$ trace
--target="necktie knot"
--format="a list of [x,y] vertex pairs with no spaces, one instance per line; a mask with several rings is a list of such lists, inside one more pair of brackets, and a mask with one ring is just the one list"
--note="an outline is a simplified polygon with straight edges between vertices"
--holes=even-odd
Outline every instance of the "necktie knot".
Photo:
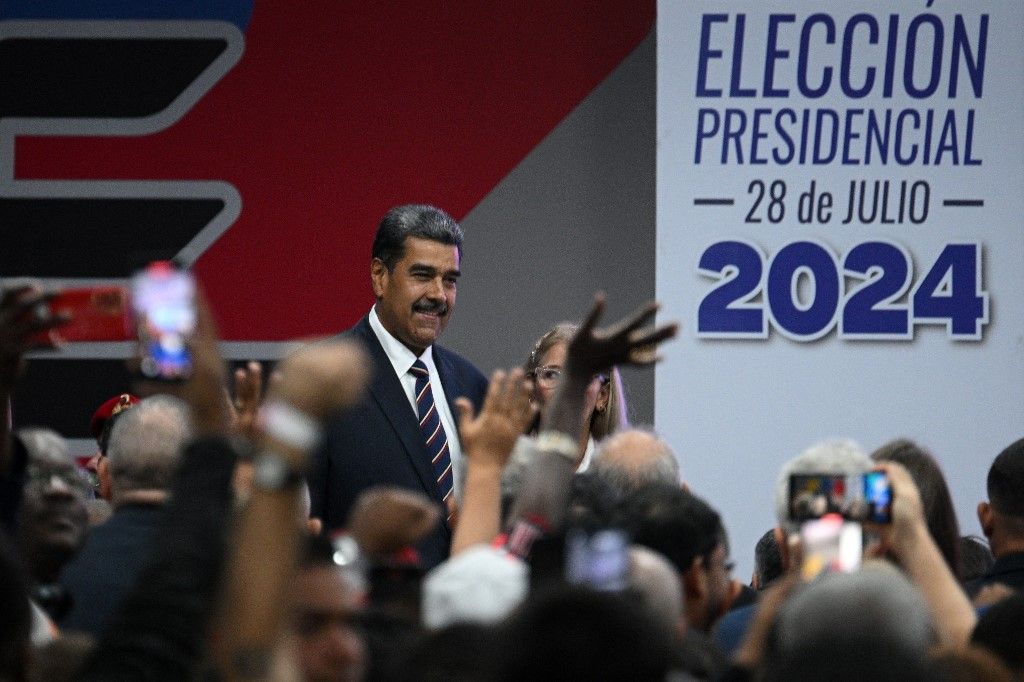
[[429,372],[424,362],[417,358],[408,371],[417,377],[424,377],[428,376]]

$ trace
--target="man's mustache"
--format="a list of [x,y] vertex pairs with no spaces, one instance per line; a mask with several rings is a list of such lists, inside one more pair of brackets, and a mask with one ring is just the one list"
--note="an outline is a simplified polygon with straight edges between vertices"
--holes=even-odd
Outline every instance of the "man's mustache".
[[443,316],[447,315],[449,311],[448,305],[443,301],[420,300],[413,304],[413,311],[421,313],[432,314]]

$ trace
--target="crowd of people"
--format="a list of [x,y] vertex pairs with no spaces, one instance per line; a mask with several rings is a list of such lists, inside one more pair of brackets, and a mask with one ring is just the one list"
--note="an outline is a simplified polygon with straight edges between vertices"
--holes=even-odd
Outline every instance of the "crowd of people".
[[[80,467],[61,435],[43,426],[16,423],[18,382],[32,338],[67,321],[38,313],[48,294],[29,286],[6,289],[0,302],[0,398],[8,408],[0,436],[0,680],[416,680],[1005,680],[1024,679],[1024,441],[1008,445],[992,462],[978,516],[985,538],[963,537],[941,469],[931,453],[909,440],[895,440],[870,453],[843,438],[812,444],[783,464],[749,581],[732,574],[728,523],[715,509],[715,492],[681,476],[680,456],[653,431],[630,426],[619,366],[653,364],[678,327],[652,324],[658,305],[648,302],[617,323],[602,327],[603,294],[578,322],[558,324],[542,335],[522,366],[494,372],[488,380],[467,361],[437,343],[454,310],[462,253],[462,228],[439,208],[413,204],[392,209],[378,226],[369,272],[377,304],[357,326],[337,337],[303,345],[279,363],[267,380],[258,362],[229,374],[219,353],[213,315],[198,293],[189,377],[174,383],[141,382],[99,406],[90,424],[97,441],[97,455]],[[883,471],[892,490],[885,517],[840,522],[855,529],[854,566],[823,561],[790,501],[792,477],[856,477]]]

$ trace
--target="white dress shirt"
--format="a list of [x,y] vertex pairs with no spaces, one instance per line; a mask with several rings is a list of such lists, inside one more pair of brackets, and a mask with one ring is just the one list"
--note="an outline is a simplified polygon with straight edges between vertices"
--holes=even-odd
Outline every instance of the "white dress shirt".
[[409,372],[416,359],[422,360],[428,370],[430,383],[436,409],[448,440],[450,457],[452,462],[453,488],[456,498],[461,497],[462,457],[456,424],[448,404],[440,377],[432,356],[432,347],[428,347],[419,358],[412,351],[385,329],[379,319],[374,305],[368,316],[370,326],[381,344],[404,390],[413,413],[418,418],[415,391],[416,377]]

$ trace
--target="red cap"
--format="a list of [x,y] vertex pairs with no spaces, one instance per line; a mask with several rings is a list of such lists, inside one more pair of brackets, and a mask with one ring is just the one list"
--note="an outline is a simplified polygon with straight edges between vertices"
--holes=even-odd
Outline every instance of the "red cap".
[[140,399],[133,395],[125,393],[113,397],[106,401],[96,410],[90,421],[90,430],[92,434],[98,441],[103,431],[105,425],[110,418],[124,410],[138,403]]

